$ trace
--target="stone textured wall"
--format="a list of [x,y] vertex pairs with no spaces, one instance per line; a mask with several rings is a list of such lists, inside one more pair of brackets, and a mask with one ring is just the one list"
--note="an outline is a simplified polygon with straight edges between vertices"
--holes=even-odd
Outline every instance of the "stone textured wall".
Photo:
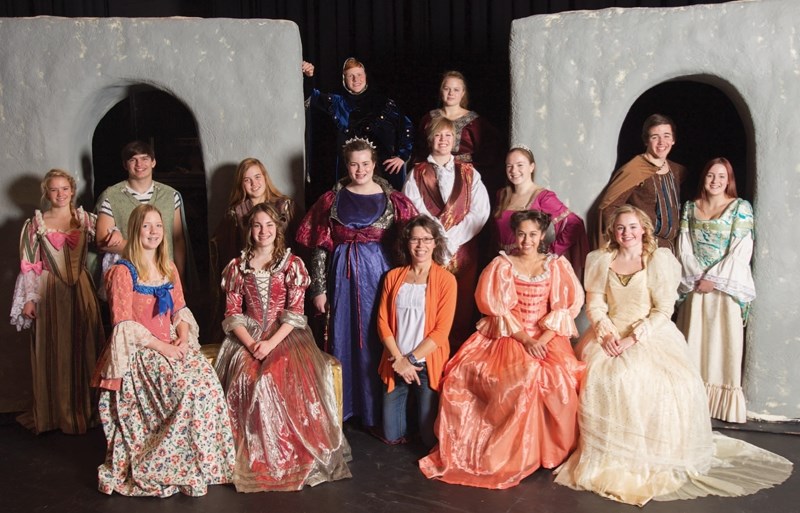
[[574,210],[587,219],[596,215],[590,209],[607,183],[614,166],[620,128],[632,103],[649,88],[670,79],[687,78],[717,86],[736,104],[749,138],[751,173],[755,178],[756,249],[753,264],[758,296],[752,309],[745,366],[745,391],[751,416],[775,420],[800,418],[800,372],[796,371],[800,355],[800,307],[798,255],[800,248],[800,156],[796,146],[800,130],[797,108],[800,103],[800,3],[790,0],[757,0],[667,9],[613,9],[573,12],[520,19],[512,23],[510,50],[512,83],[512,142],[528,144],[537,157],[537,180],[556,191]]
[[[42,17],[23,19],[0,19],[0,201],[0,234],[6,242],[0,250],[3,271],[0,275],[0,311],[8,313],[19,261],[17,242],[23,221],[39,203],[39,181],[48,169],[59,166],[80,176],[80,190],[91,189],[91,141],[97,122],[117,103],[125,98],[131,84],[146,84],[168,92],[184,103],[197,119],[209,194],[209,226],[214,229],[226,202],[232,169],[245,156],[256,156],[264,162],[277,186],[302,202],[304,121],[299,28],[288,21],[172,18],[168,19],[75,19]],[[28,402],[30,393],[28,333],[17,333],[6,323],[0,326],[3,356],[0,360],[0,411],[20,410]]]

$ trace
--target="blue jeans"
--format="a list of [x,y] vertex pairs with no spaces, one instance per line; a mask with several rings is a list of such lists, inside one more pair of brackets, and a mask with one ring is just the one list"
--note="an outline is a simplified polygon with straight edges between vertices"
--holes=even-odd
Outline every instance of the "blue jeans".
[[434,434],[434,423],[438,410],[438,393],[429,387],[427,368],[423,363],[423,369],[418,374],[420,381],[420,386],[415,383],[408,384],[396,374],[395,387],[390,394],[384,384],[383,407],[383,428],[385,438],[392,443],[406,436],[407,426],[407,402],[409,389],[414,389],[417,404],[418,422],[419,431],[423,444],[430,448],[436,444],[436,438]]

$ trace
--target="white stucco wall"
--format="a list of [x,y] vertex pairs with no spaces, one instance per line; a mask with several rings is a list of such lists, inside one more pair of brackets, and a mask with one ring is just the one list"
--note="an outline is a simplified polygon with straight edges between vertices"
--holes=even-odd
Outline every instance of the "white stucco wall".
[[797,148],[800,124],[797,113],[800,102],[800,2],[789,0],[756,0],[665,9],[609,9],[529,17],[512,23],[510,50],[512,87],[512,143],[525,143],[533,149],[537,160],[537,181],[555,190],[573,209],[588,220],[597,214],[589,209],[603,190],[614,167],[619,130],[633,102],[648,89],[670,79],[687,77],[717,86],[736,103],[748,134],[755,181],[756,249],[753,266],[758,296],[752,309],[745,366],[745,391],[751,416],[773,419],[799,419],[800,415],[800,318],[798,252],[800,248],[800,155]]
[[[39,200],[38,182],[48,169],[59,166],[81,176],[91,176],[91,142],[96,125],[109,109],[127,96],[127,87],[133,84],[147,84],[170,93],[186,105],[197,119],[209,193],[209,226],[214,229],[226,202],[230,178],[226,175],[243,157],[254,156],[263,160],[278,188],[302,202],[302,168],[304,133],[300,38],[297,26],[289,21],[170,18],[166,19],[76,19],[40,17],[25,19],[0,19],[0,226],[0,233],[6,242],[0,250],[3,271],[0,275],[0,311],[8,312],[19,261],[17,242],[23,220],[31,215]],[[7,323],[0,325],[3,357],[0,361],[0,411],[19,410],[29,400],[28,334],[17,334]],[[81,190],[91,185],[81,180]]]

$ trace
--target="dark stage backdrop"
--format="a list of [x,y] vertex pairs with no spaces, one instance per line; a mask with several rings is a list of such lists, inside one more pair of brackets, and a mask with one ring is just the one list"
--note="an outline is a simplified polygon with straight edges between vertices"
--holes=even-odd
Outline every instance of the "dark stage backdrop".
[[[288,19],[298,24],[303,46],[303,58],[316,64],[315,77],[305,80],[306,96],[313,86],[325,92],[341,92],[341,65],[346,58],[353,56],[365,63],[370,87],[387,93],[411,119],[415,127],[424,113],[437,106],[437,92],[442,72],[453,69],[463,72],[468,80],[471,108],[487,119],[507,138],[510,112],[510,91],[508,47],[512,20],[533,15],[617,7],[631,8],[668,7],[721,3],[725,0],[303,0],[0,0],[0,16],[23,16],[46,15],[77,17],[164,17],[173,16]],[[687,118],[684,103],[692,100],[701,109],[695,117],[707,121],[698,125],[697,148],[683,142],[674,157],[682,159],[695,174],[706,159],[721,154],[736,158],[738,169],[747,168],[745,155],[732,154],[746,147],[735,107],[722,94],[710,89],[706,94],[689,83],[689,87],[669,86],[668,99],[662,92],[645,95],[632,108],[620,133],[618,165],[640,151],[639,133],[642,120],[655,110],[673,116],[683,134],[695,140],[686,128],[697,120]],[[333,166],[336,149],[331,138],[334,130],[326,116],[311,112],[308,118],[307,142],[309,174],[314,177],[333,176],[325,170]],[[727,146],[704,147],[709,126],[729,127],[729,117],[738,132],[724,135]],[[315,177],[306,195],[312,202],[320,192],[329,188],[330,184]],[[132,132],[117,142],[105,142],[109,147],[118,148],[128,140],[150,135]],[[709,107],[721,102],[724,110]]]
[[407,112],[414,122],[436,104],[439,77],[444,70],[458,69],[468,77],[473,109],[490,119],[502,132],[507,131],[509,112],[509,75],[508,46],[511,20],[533,15],[585,9],[590,10],[612,7],[676,7],[697,4],[722,3],[724,0],[337,0],[5,0],[0,3],[0,16],[24,16],[47,15],[75,17],[153,17],[178,16],[289,19],[299,26],[305,58],[316,65],[317,73],[308,85],[327,91],[338,91],[341,86],[341,64],[347,58],[353,55],[366,63],[371,87],[383,89]]

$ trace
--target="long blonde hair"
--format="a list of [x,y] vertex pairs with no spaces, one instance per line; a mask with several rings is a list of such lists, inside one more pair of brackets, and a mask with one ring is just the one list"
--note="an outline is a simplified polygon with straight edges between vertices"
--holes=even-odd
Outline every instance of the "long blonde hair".
[[69,183],[73,194],[70,203],[70,211],[74,214],[76,210],[75,207],[75,203],[77,191],[77,183],[75,178],[65,170],[54,168],[47,172],[40,184],[41,194],[41,205],[43,210],[47,210],[51,206],[49,201],[47,198],[47,194],[50,181],[55,178],[65,178]]
[[650,218],[644,211],[639,208],[629,204],[624,204],[617,208],[614,212],[611,223],[606,228],[606,237],[608,241],[606,246],[607,250],[612,251],[618,250],[620,246],[615,237],[615,223],[619,216],[628,213],[633,213],[639,220],[644,232],[642,236],[642,260],[646,262],[658,247],[658,243],[654,234],[654,227]]
[[228,208],[234,208],[246,199],[246,194],[243,183],[245,173],[250,167],[255,166],[261,171],[265,184],[265,201],[272,201],[287,197],[279,191],[272,181],[265,167],[262,162],[255,158],[249,157],[240,162],[235,172],[232,189],[230,194]]
[[[149,204],[142,204],[134,209],[131,214],[128,223],[128,228],[127,232],[129,238],[123,252],[122,256],[133,264],[139,275],[140,280],[145,281],[149,281],[155,278],[142,273],[148,269],[145,265],[144,256],[144,249],[141,242],[140,232],[146,216],[149,212],[156,212],[163,223],[163,218],[160,211],[154,206]],[[173,281],[173,271],[167,246],[167,242],[164,237],[161,242],[155,250],[155,261],[157,271],[169,281]]]

